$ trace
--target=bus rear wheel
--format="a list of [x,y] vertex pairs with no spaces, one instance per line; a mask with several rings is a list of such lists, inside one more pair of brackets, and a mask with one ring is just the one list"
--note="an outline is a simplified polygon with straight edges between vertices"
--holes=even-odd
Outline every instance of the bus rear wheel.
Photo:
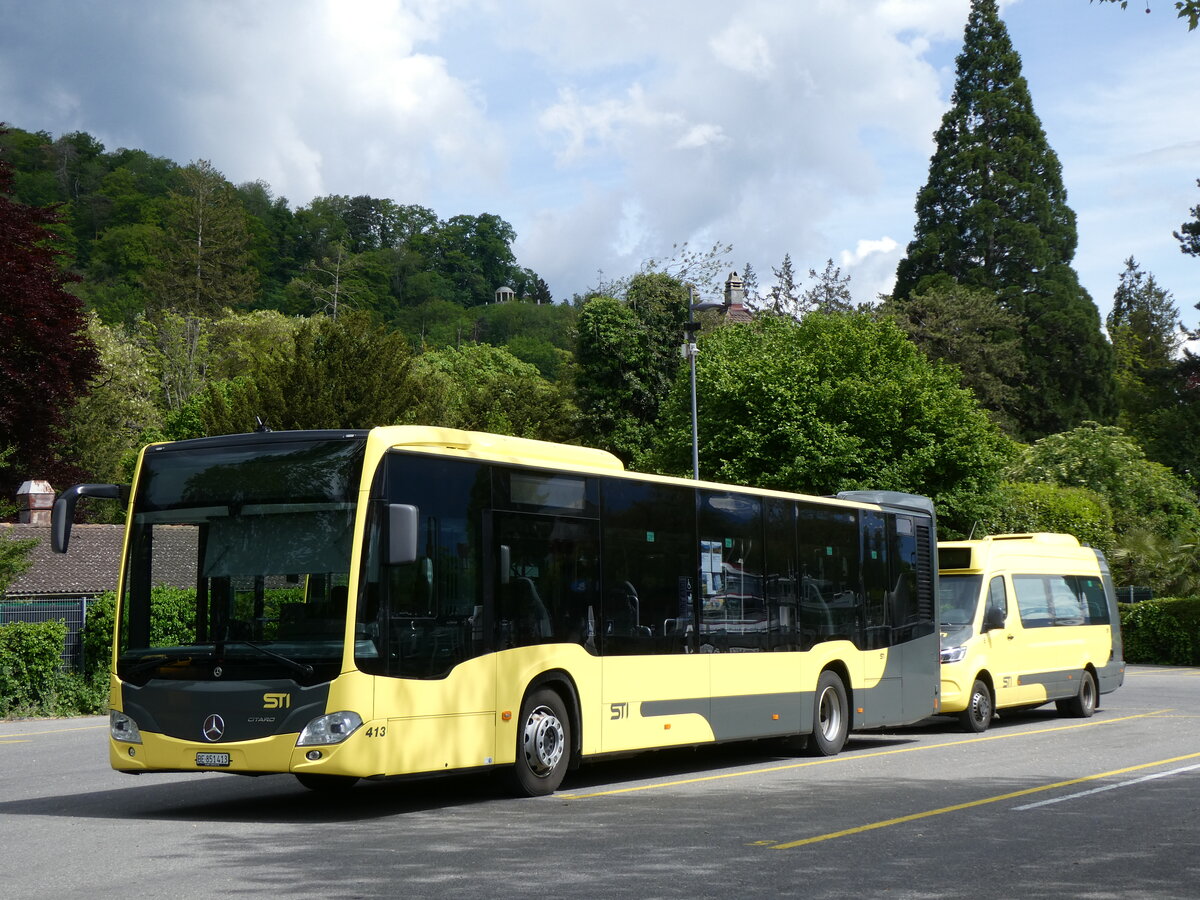
[[1098,693],[1094,677],[1090,671],[1084,670],[1077,695],[1070,699],[1056,701],[1056,706],[1060,714],[1083,718],[1091,717],[1096,710]]
[[572,741],[570,723],[564,702],[557,692],[546,688],[531,693],[523,703],[516,738],[516,761],[514,765],[512,782],[516,794],[527,796],[543,796],[551,794],[561,785],[570,763]]
[[959,715],[960,722],[965,730],[971,733],[982,733],[987,730],[993,717],[994,709],[991,694],[986,684],[980,680],[976,680],[973,685],[969,702],[966,708]]
[[808,752],[815,756],[836,756],[844,746],[849,730],[849,715],[846,690],[841,678],[833,671],[823,671],[818,681],[814,707],[812,738],[808,743]]

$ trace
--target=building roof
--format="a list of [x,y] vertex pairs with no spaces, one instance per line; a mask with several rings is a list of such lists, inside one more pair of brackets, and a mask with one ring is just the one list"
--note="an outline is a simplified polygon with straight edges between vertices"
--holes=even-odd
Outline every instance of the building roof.
[[[74,525],[71,532],[68,554],[56,554],[51,551],[51,527],[46,525],[0,524],[0,540],[19,540],[36,539],[39,543],[29,552],[30,568],[9,585],[6,595],[10,598],[75,595],[90,596],[116,589],[121,557],[124,525]],[[189,587],[196,584],[196,529],[191,526],[156,526],[155,531],[155,561],[153,583]]]

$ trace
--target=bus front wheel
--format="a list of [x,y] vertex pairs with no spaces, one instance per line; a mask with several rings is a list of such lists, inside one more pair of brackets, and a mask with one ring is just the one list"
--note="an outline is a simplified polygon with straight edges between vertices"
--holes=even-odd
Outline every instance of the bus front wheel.
[[1060,714],[1084,718],[1091,717],[1096,710],[1098,693],[1094,677],[1090,671],[1084,670],[1077,695],[1072,698],[1057,701],[1056,706]]
[[991,694],[986,684],[980,680],[976,680],[973,685],[969,702],[966,708],[959,714],[961,726],[970,733],[984,733],[990,725],[993,717],[994,709]]
[[523,702],[517,735],[516,760],[513,771],[513,786],[518,795],[541,796],[552,794],[562,783],[570,762],[571,744],[570,723],[564,702],[557,692],[546,688],[531,693]]
[[810,755],[831,757],[837,755],[843,747],[849,731],[849,714],[845,687],[841,679],[834,671],[824,671],[818,681],[814,709],[812,739],[807,743]]

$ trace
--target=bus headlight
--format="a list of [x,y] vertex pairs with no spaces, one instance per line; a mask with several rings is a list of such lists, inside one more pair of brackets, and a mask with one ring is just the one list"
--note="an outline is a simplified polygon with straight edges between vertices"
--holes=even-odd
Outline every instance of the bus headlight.
[[355,712],[341,711],[318,717],[309,722],[302,731],[297,741],[297,746],[327,745],[341,743],[363,724],[361,717]]
[[142,740],[138,726],[132,718],[121,712],[114,710],[110,710],[110,736],[115,740],[135,744],[141,744]]
[[964,645],[959,647],[942,648],[940,652],[940,660],[942,664],[955,663],[963,660],[967,654],[967,649]]

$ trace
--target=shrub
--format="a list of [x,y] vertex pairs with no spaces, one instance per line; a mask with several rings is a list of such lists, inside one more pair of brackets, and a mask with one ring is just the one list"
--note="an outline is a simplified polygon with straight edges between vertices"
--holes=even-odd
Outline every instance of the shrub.
[[0,627],[0,715],[35,714],[43,710],[58,684],[62,649],[66,634],[66,624],[60,622],[14,623]]
[[1113,517],[1108,503],[1104,497],[1089,489],[1044,483],[1003,482],[997,492],[997,504],[979,524],[986,534],[1047,532],[1072,534],[1082,542],[1109,552],[1114,544]]
[[95,598],[88,605],[81,638],[83,660],[82,667],[83,673],[89,676],[107,672],[113,637],[116,600],[115,592],[109,591]]
[[1157,598],[1152,600],[1129,604],[1120,604],[1125,662],[1162,665],[1200,665],[1200,598]]

